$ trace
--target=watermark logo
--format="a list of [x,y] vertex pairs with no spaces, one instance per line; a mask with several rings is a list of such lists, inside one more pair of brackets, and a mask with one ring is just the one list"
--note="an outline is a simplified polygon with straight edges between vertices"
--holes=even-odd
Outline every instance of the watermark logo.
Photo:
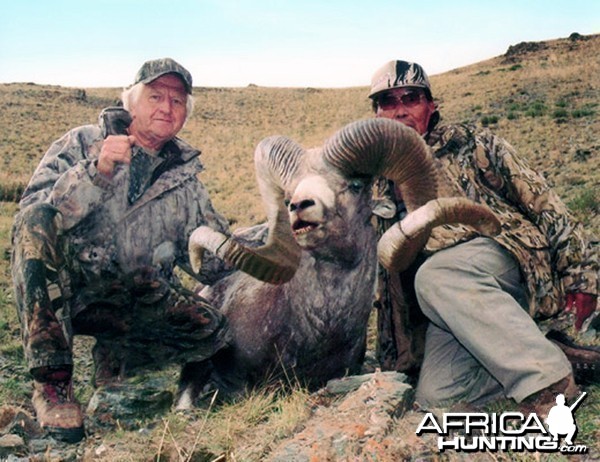
[[416,435],[421,436],[430,433],[437,435],[437,445],[440,452],[451,450],[462,452],[508,451],[517,452],[557,452],[571,454],[581,454],[589,452],[587,446],[573,443],[578,431],[574,413],[587,395],[584,391],[573,404],[567,407],[564,395],[560,394],[556,396],[556,405],[552,407],[544,424],[536,413],[531,413],[527,416],[520,412],[487,413],[473,412],[446,412],[440,419],[432,413],[427,413],[416,430]]

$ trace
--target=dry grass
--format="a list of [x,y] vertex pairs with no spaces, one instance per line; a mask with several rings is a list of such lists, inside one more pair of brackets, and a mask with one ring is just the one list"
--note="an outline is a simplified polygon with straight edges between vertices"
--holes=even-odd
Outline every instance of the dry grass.
[[[432,83],[445,123],[468,121],[480,124],[485,120],[496,133],[508,139],[533,167],[542,172],[590,231],[598,235],[600,229],[599,182],[599,143],[600,35],[594,35],[584,41],[556,40],[545,42],[545,49],[516,56],[511,60],[499,57],[431,77]],[[202,175],[216,206],[235,226],[253,224],[263,220],[264,214],[255,183],[252,162],[254,147],[264,137],[276,134],[285,135],[307,146],[318,145],[338,128],[351,121],[372,116],[366,87],[341,89],[283,88],[264,88],[252,86],[245,88],[195,88],[196,109],[181,136],[204,151],[202,157],[206,170]],[[116,431],[90,439],[86,445],[88,455],[99,460],[212,460],[222,456],[231,461],[261,460],[278,440],[300,426],[308,414],[310,402],[303,390],[288,395],[265,389],[245,400],[186,415],[172,413],[156,426],[142,432]],[[120,89],[77,89],[20,83],[0,86],[0,200],[13,201],[32,173],[50,143],[70,128],[81,124],[94,123],[101,108],[113,104],[119,96]],[[13,202],[0,202],[0,404],[15,403],[27,406],[30,392],[22,357],[18,325],[10,287],[9,258],[9,233],[16,207]],[[588,445],[598,441],[597,403],[600,392],[593,387],[594,406],[579,424],[585,426]],[[389,449],[409,456],[414,448],[401,442],[414,431],[409,420],[399,425]],[[84,399],[89,393],[89,356],[79,360],[78,382]]]
[[[103,439],[102,460],[124,460],[215,461],[219,460],[236,461],[261,461],[283,439],[292,435],[310,414],[310,399],[305,390],[298,388],[292,393],[283,393],[277,390],[267,389],[257,390],[244,399],[223,405],[215,405],[215,394],[206,409],[199,409],[190,413],[171,413],[152,429],[141,432],[116,432]],[[132,444],[140,450],[133,456],[131,452]]]

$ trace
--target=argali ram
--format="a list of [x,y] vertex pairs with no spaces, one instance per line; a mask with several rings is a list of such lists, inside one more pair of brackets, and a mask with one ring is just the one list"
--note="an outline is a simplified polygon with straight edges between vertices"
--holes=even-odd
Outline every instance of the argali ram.
[[[474,226],[484,234],[493,234],[499,231],[499,222],[488,208],[461,198],[437,198],[436,176],[428,147],[414,130],[392,120],[370,119],[349,124],[330,137],[321,148],[307,150],[288,138],[277,136],[264,139],[255,150],[255,163],[258,185],[267,211],[268,239],[262,247],[252,248],[203,226],[195,230],[189,241],[191,266],[199,267],[204,249],[209,250],[241,270],[204,289],[200,294],[226,313],[235,340],[231,348],[216,355],[209,364],[199,364],[197,370],[188,368],[182,372],[180,407],[188,407],[208,378],[225,394],[242,392],[246,388],[269,379],[286,377],[310,388],[321,386],[329,379],[359,372],[365,355],[367,326],[373,302],[377,256],[383,265],[395,271],[406,268],[425,244],[432,228],[440,224],[460,222]],[[378,242],[371,221],[371,187],[374,177],[387,177],[398,185],[410,214],[400,223],[390,228]]]

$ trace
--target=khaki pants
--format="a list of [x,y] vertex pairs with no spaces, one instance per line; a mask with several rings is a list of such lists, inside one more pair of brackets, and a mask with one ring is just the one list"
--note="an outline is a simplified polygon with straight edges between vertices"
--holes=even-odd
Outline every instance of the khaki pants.
[[416,400],[423,406],[443,406],[460,401],[480,405],[500,397],[509,397],[519,402],[528,396],[559,381],[571,372],[571,365],[560,349],[547,340],[527,312],[527,293],[516,261],[499,245],[487,237],[477,239],[437,252],[422,265],[416,276],[415,287],[420,306],[431,322],[426,335],[425,355],[416,392]]

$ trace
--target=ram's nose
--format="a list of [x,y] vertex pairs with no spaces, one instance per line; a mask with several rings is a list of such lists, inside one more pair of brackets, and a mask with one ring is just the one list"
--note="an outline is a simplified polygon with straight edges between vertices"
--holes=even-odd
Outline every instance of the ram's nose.
[[300,200],[292,201],[290,202],[289,207],[290,212],[294,212],[299,213],[309,208],[310,207],[315,206],[316,203],[314,199],[298,199]]
[[323,177],[314,175],[315,176],[309,176],[300,181],[293,192],[289,205],[289,211],[299,213],[304,211],[312,213],[314,209],[332,209],[335,205],[335,195]]

